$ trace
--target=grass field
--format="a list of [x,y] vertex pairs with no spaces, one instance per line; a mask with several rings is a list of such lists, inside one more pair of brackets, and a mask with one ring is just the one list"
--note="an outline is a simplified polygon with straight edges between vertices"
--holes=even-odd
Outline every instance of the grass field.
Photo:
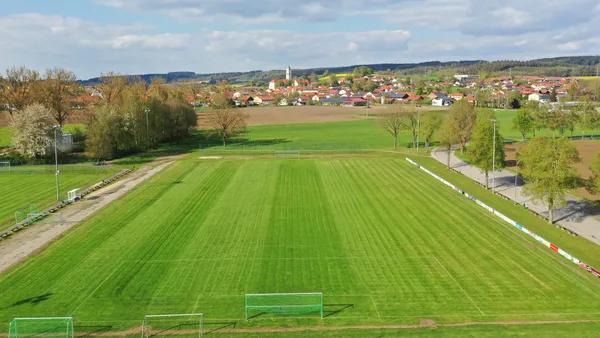
[[12,128],[10,127],[0,127],[0,148],[7,147],[11,145],[12,143]]
[[[265,159],[202,161],[191,158],[177,162],[122,199],[115,202],[34,257],[0,276],[0,289],[7,290],[0,299],[0,322],[5,323],[18,316],[74,316],[79,326],[109,326],[112,331],[138,327],[144,314],[204,312],[207,322],[237,323],[237,327],[336,326],[359,325],[416,324],[423,318],[443,323],[506,321],[600,319],[600,284],[537,244],[533,239],[516,231],[398,157],[285,160]],[[244,322],[244,293],[324,291],[327,318],[307,315],[292,317],[265,315]]]
[[[28,207],[31,203],[37,205],[40,211],[57,202],[56,196],[55,175],[54,166],[45,166],[20,166],[12,167],[9,174],[5,168],[0,169],[0,231],[14,224],[15,211]],[[106,178],[119,171],[113,169],[74,165],[59,166],[60,176],[61,198],[66,200],[68,191],[77,188],[85,188]]]

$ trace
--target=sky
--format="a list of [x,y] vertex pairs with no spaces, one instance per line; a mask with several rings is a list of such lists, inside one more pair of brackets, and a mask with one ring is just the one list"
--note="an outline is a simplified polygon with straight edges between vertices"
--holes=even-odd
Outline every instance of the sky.
[[42,71],[48,68],[61,67],[73,70],[81,80],[112,71],[128,74],[163,73],[174,71],[189,71],[204,73],[276,69],[344,66],[362,64],[465,60],[524,60],[546,57],[600,54],[600,0],[548,0],[532,3],[521,0],[257,0],[22,0],[16,1],[0,0],[0,69],[16,66],[25,66]]

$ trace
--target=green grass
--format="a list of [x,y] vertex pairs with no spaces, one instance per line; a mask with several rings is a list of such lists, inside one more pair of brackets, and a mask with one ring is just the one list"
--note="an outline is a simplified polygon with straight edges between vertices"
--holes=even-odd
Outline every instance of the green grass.
[[[382,128],[376,120],[359,120],[353,121],[320,123],[273,125],[248,127],[247,133],[232,139],[227,147],[223,147],[218,141],[201,139],[204,148],[208,147],[214,150],[255,150],[259,149],[268,150],[298,149],[303,150],[345,150],[368,149],[393,149],[393,137]],[[398,147],[405,148],[412,145],[412,137],[409,131],[403,131],[399,137]]]
[[[4,166],[0,171],[0,231],[14,225],[15,211],[26,208],[35,203],[40,211],[53,204],[57,203],[54,166],[40,165],[36,166],[13,166],[9,174]],[[77,188],[86,188],[118,172],[118,170],[88,166],[72,165],[59,166],[60,174],[60,185],[61,199],[67,199],[67,191]]]
[[11,145],[12,143],[12,128],[10,127],[0,127],[0,148],[7,147]]
[[[108,326],[114,331],[138,326],[144,314],[204,312],[206,322],[236,323],[238,327],[266,327],[418,324],[422,318],[442,323],[587,319],[600,319],[600,287],[596,281],[520,233],[398,157],[385,157],[284,160],[236,160],[202,161],[191,158],[177,162],[59,239],[36,256],[0,276],[0,320],[7,324],[15,316],[74,316],[78,326]],[[266,315],[244,321],[244,293],[248,293],[324,291],[327,317],[322,321],[317,315],[289,316]],[[539,231],[526,220],[522,222],[533,230]],[[447,336],[461,331],[449,328]],[[584,243],[573,238],[574,246]]]

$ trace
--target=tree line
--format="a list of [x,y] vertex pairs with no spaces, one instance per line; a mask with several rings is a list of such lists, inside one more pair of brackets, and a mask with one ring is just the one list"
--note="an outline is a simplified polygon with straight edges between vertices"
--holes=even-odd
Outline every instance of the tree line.
[[[191,130],[196,127],[196,115],[193,107],[187,103],[186,98],[190,93],[185,88],[168,86],[165,78],[154,78],[150,85],[140,78],[113,73],[109,73],[102,76],[95,87],[102,96],[91,117],[85,139],[85,147],[88,154],[94,158],[107,159],[155,147],[162,142],[176,143],[190,135]],[[44,156],[48,148],[54,145],[55,133],[62,136],[62,130],[68,118],[76,107],[73,103],[76,96],[87,95],[86,89],[76,82],[76,77],[73,72],[59,68],[49,69],[43,77],[36,71],[23,67],[7,69],[4,77],[0,77],[0,105],[10,113],[15,128],[13,142],[17,151],[24,157],[39,157]]]
[[[517,112],[513,122],[513,128],[520,131],[526,144],[517,154],[516,164],[525,182],[523,193],[531,198],[548,206],[550,223],[554,222],[554,211],[566,204],[566,196],[569,191],[580,186],[581,179],[575,166],[581,159],[574,143],[566,137],[566,133],[572,131],[574,124],[579,123],[587,128],[597,128],[600,120],[600,114],[590,105],[585,104],[568,111],[560,108],[553,110],[531,104]],[[464,101],[459,101],[449,111],[444,123],[441,117],[432,113],[421,114],[420,130],[417,112],[414,108],[399,108],[392,112],[384,114],[380,120],[383,128],[393,136],[396,150],[398,137],[403,132],[408,132],[412,135],[414,147],[419,133],[428,143],[435,132],[440,146],[446,153],[448,169],[450,166],[451,152],[455,149],[463,154],[470,164],[480,169],[485,176],[486,188],[489,188],[489,174],[495,170],[500,171],[506,167],[505,144],[504,139],[500,132],[500,125],[493,110],[479,110],[474,106]],[[600,151],[594,158],[590,166],[593,175],[585,184],[586,189],[593,194],[600,192]],[[552,129],[558,137],[535,135],[541,129]],[[533,133],[533,138],[527,139],[527,133]]]

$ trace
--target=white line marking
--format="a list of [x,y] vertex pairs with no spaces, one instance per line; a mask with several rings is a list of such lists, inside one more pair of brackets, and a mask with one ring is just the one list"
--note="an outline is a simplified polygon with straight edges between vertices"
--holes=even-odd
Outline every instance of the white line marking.
[[376,312],[378,317],[382,317],[381,316],[377,308],[376,304],[372,295],[370,295],[370,297],[374,306]]
[[97,287],[82,301],[76,309],[72,311],[71,316],[90,298],[112,275],[120,268],[122,264],[126,262],[127,261],[122,261]]
[[461,286],[457,281],[449,272],[445,267],[437,258],[438,257],[433,256],[433,257],[444,270],[452,279],[456,284],[462,291],[466,296],[478,310],[483,316],[484,314],[481,310],[473,300],[468,294]]

